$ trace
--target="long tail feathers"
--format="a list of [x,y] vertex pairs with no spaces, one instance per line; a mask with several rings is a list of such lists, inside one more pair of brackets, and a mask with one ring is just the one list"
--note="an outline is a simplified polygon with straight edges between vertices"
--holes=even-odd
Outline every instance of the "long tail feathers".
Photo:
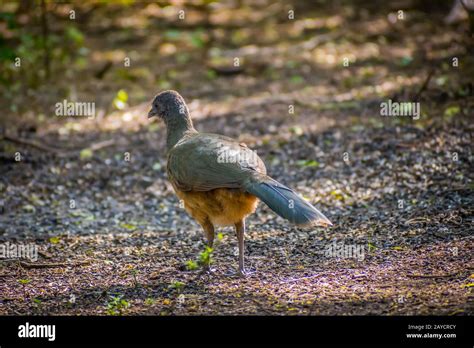
[[297,225],[304,226],[331,226],[332,224],[326,217],[308,202],[301,197],[291,189],[266,176],[263,180],[252,180],[245,184],[245,189],[250,193],[258,197],[276,213],[282,217]]

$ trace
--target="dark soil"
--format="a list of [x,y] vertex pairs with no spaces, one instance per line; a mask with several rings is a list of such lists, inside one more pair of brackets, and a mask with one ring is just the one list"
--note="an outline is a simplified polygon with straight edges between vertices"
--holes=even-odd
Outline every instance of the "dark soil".
[[[99,82],[87,81],[94,71],[77,72],[77,88],[86,99],[111,101],[115,91],[125,85],[129,91],[131,107],[120,111],[105,110],[105,116],[94,119],[59,119],[49,115],[43,123],[26,118],[24,122],[4,126],[19,138],[32,140],[60,150],[60,154],[3,139],[2,143],[0,189],[3,212],[0,216],[0,243],[36,243],[40,251],[38,262],[0,259],[0,314],[161,315],[243,314],[298,315],[473,315],[472,288],[474,281],[472,110],[473,57],[465,50],[466,24],[449,27],[442,24],[443,11],[432,14],[415,9],[404,23],[389,24],[386,16],[395,9],[376,7],[366,10],[342,4],[338,9],[329,4],[319,10],[300,8],[311,23],[301,32],[292,33],[284,19],[271,23],[279,38],[252,35],[268,25],[262,20],[241,29],[244,40],[222,48],[231,54],[246,55],[237,48],[255,43],[265,53],[246,56],[245,71],[229,76],[212,75],[203,66],[202,55],[190,50],[187,63],[178,63],[172,55],[157,62],[153,54],[162,43],[155,35],[140,36],[140,28],[114,28],[114,23],[91,21],[85,30],[90,35],[89,48],[92,52],[117,48],[141,53],[132,71],[146,76],[123,81],[113,71]],[[165,132],[162,125],[146,120],[149,99],[165,87],[179,90],[187,101],[197,129],[238,138],[259,153],[272,177],[293,188],[316,205],[334,224],[333,228],[304,230],[293,227],[262,204],[247,221],[246,262],[256,273],[245,279],[225,275],[237,267],[237,243],[233,229],[224,229],[212,255],[214,274],[186,269],[189,260],[198,260],[205,247],[202,231],[181,207],[166,178]],[[413,100],[432,68],[437,70],[420,96],[422,113],[419,119],[380,116],[380,102],[388,100]],[[327,256],[327,249],[334,245],[361,246],[364,258]],[[43,102],[32,101],[35,113],[44,112],[42,104],[51,105],[57,100],[45,93]],[[112,143],[93,151],[83,150],[110,139]],[[449,64],[455,54],[463,64],[457,69]],[[144,10],[130,9],[138,19],[149,14]],[[339,63],[347,53],[353,63],[346,67]],[[327,36],[331,36],[314,47],[310,40]],[[156,33],[163,29],[153,21],[149,28]],[[100,26],[108,27],[107,36],[96,33]],[[158,76],[166,76],[168,85],[157,84]],[[288,113],[290,104],[295,108],[294,114]],[[23,157],[15,162],[16,151]]]

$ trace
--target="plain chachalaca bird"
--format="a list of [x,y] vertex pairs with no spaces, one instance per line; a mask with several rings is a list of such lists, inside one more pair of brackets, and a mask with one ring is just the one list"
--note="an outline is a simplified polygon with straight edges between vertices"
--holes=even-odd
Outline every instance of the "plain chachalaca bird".
[[176,91],[164,91],[154,98],[148,118],[156,116],[163,120],[167,129],[167,171],[168,177],[178,197],[183,200],[186,211],[202,226],[209,248],[213,246],[215,226],[235,226],[239,250],[239,275],[245,276],[247,272],[244,267],[244,248],[245,218],[255,211],[259,199],[269,206],[278,215],[297,225],[304,226],[328,226],[332,223],[319,211],[292,190],[268,176],[263,161],[244,144],[225,136],[198,132],[193,126],[186,103]]

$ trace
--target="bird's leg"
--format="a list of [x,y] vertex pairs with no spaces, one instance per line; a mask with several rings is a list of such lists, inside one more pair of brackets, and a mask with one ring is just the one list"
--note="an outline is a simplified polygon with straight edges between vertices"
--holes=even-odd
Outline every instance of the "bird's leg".
[[242,219],[242,220],[235,224],[235,227],[238,241],[239,253],[239,266],[238,275],[244,277],[254,272],[249,272],[245,270],[244,263],[244,245],[245,223],[245,219]]

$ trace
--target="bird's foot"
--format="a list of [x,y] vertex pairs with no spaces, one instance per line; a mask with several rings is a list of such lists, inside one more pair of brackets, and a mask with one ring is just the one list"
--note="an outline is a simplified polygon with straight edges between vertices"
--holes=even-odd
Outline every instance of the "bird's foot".
[[216,269],[209,266],[204,266],[201,271],[201,274],[204,275],[210,275],[215,273],[216,271]]
[[251,270],[247,269],[239,269],[237,273],[238,276],[244,278],[249,277],[257,272],[255,271],[257,270],[253,269]]
[[257,272],[255,271],[257,270],[253,269],[240,268],[236,271],[228,271],[225,275],[229,277],[239,277],[244,278],[249,277]]

